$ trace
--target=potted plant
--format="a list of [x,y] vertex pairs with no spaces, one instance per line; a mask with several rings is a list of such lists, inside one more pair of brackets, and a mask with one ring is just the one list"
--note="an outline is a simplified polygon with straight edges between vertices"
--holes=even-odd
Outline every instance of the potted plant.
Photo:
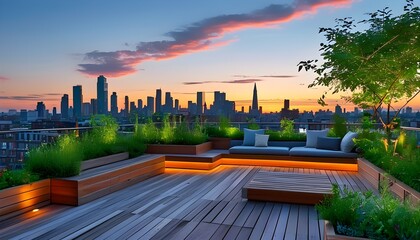
[[[351,239],[355,238],[386,239],[419,239],[420,235],[420,231],[418,227],[420,220],[420,208],[407,202],[402,202],[395,198],[388,192],[385,184],[380,197],[370,192],[363,193],[359,192],[354,192],[344,189],[342,196],[338,187],[339,186],[333,185],[333,195],[327,198],[316,206],[321,218],[326,220],[325,239]],[[332,226],[335,232],[332,232],[331,227]],[[343,237],[337,235],[344,235]]]

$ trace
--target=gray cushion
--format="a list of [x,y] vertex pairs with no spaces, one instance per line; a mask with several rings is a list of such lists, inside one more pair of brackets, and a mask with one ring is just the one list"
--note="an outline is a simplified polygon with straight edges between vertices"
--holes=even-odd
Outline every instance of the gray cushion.
[[324,149],[329,150],[340,151],[341,138],[337,137],[318,137],[317,141],[317,145],[316,148],[319,149]]
[[302,147],[295,147],[290,149],[289,154],[292,156],[299,156],[320,157],[324,157],[345,158],[356,158],[358,154],[354,153],[345,153],[347,152],[329,150],[312,148]]
[[255,144],[255,134],[264,134],[264,129],[254,130],[249,129],[245,128],[244,129],[244,138],[243,145],[246,146],[254,146]]
[[229,149],[230,154],[254,154],[273,155],[289,155],[289,148],[285,147],[273,147],[271,146],[265,147],[245,146],[234,146]]
[[342,151],[348,153],[350,153],[353,149],[355,145],[353,139],[357,137],[358,135],[357,133],[349,131],[346,134],[343,138],[341,142],[340,149]]
[[268,145],[268,143],[269,135],[255,134],[255,146],[258,147],[267,147]]
[[308,130],[307,132],[306,147],[309,147],[316,148],[317,144],[317,141],[318,137],[326,137],[328,133],[329,129],[326,129],[322,130]]

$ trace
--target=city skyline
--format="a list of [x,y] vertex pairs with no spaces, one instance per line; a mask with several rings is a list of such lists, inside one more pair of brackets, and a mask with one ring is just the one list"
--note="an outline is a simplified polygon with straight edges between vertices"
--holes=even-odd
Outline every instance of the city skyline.
[[[3,32],[0,44],[0,112],[5,112],[9,109],[35,109],[37,102],[43,102],[48,109],[60,109],[60,101],[64,94],[69,94],[69,103],[73,102],[71,87],[83,85],[83,103],[98,97],[96,80],[99,75],[104,75],[107,81],[108,103],[112,92],[117,92],[119,109],[124,105],[124,95],[133,100],[141,99],[147,103],[147,96],[155,96],[156,89],[163,89],[172,93],[171,97],[179,100],[179,105],[186,108],[189,100],[195,100],[196,92],[204,92],[206,104],[213,101],[212,92],[223,90],[236,105],[236,111],[252,105],[252,86],[258,82],[258,101],[264,112],[281,111],[284,99],[290,99],[294,107],[304,110],[317,110],[322,107],[315,102],[325,89],[308,89],[307,85],[312,82],[314,75],[310,73],[298,73],[296,64],[302,60],[319,58],[319,43],[325,40],[318,33],[319,27],[330,27],[335,25],[334,18],[352,17],[361,21],[365,13],[388,7],[396,14],[401,14],[405,1],[401,0],[395,1],[342,0],[284,1],[280,5],[273,1],[226,1],[217,0],[206,3],[198,3],[191,0],[175,3],[158,0],[153,2],[139,1],[127,1],[123,4],[112,1],[83,1],[60,2],[42,0],[37,2],[11,1],[0,1],[0,28]],[[351,110],[352,105],[345,104],[339,95],[328,96],[329,107],[321,108],[333,110],[336,103]],[[409,106],[420,111],[420,97],[416,97]]]

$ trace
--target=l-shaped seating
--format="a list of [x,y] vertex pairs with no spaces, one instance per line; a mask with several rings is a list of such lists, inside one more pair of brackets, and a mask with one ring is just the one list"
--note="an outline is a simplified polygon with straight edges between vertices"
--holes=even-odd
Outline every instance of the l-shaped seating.
[[331,138],[327,137],[328,129],[318,131],[316,130],[307,130],[307,138],[306,145],[303,143],[289,144],[286,146],[279,145],[275,146],[271,145],[268,141],[268,135],[264,135],[264,129],[256,130],[244,129],[244,140],[242,145],[233,146],[229,149],[229,153],[234,154],[244,154],[267,155],[294,156],[303,157],[315,157],[338,158],[357,158],[357,153],[353,152],[354,144],[353,139],[357,137],[357,134],[353,132],[349,132],[342,138]]

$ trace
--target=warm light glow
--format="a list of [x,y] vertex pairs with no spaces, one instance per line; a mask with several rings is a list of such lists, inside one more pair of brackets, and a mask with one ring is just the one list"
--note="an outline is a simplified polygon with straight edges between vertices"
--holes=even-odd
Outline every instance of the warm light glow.
[[35,209],[33,209],[32,212],[34,212],[34,213],[39,211],[39,209],[37,208]]
[[183,169],[207,170],[211,170],[218,166],[225,165],[233,165],[256,166],[282,167],[297,168],[320,169],[327,170],[352,171],[358,171],[358,165],[355,163],[339,163],[317,162],[294,161],[286,160],[274,160],[252,159],[244,159],[222,158],[212,163],[192,162],[170,161],[165,161],[166,171],[170,168]]

